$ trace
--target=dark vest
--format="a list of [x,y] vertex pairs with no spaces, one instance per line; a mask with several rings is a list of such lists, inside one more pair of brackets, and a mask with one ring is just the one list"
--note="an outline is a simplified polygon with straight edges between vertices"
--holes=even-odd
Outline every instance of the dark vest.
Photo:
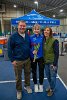
[[44,45],[44,51],[45,51],[44,55],[45,63],[53,63],[54,61],[54,55],[53,44],[55,40],[55,39],[50,37],[50,38],[47,39]]

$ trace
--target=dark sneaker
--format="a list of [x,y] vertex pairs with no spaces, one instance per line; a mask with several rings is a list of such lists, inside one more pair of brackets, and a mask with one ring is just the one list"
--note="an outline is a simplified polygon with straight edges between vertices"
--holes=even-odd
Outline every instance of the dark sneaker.
[[50,89],[47,93],[47,96],[52,96],[54,92]]

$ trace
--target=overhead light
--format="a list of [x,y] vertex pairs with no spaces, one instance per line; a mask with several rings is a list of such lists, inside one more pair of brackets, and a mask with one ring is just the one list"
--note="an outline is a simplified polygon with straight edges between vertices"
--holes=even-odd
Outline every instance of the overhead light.
[[33,2],[37,5],[37,10],[38,8],[38,1]]
[[16,8],[17,6],[16,7],[15,3],[13,7]]
[[38,1],[33,2],[36,4],[38,4]]
[[53,15],[54,18],[57,16]]
[[60,12],[63,12],[63,9],[60,9]]

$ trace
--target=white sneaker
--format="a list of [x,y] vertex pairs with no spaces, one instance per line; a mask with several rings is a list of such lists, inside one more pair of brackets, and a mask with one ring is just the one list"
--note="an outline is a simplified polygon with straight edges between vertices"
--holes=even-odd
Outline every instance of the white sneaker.
[[39,85],[39,92],[43,92],[43,85]]
[[38,84],[35,84],[34,87],[34,92],[38,92]]
[[17,91],[17,98],[18,100],[22,98],[22,92]]
[[27,86],[23,88],[29,93],[32,93],[32,89],[29,87],[31,86]]

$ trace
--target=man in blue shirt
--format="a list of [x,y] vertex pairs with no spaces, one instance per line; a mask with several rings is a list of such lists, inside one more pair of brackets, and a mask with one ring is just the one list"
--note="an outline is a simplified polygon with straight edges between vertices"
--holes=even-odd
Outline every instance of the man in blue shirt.
[[14,67],[15,75],[16,79],[16,83],[17,95],[17,99],[21,99],[22,97],[22,68],[24,65],[24,69],[25,81],[25,86],[28,93],[31,93],[32,91],[30,88],[30,43],[28,34],[25,32],[26,28],[26,23],[24,21],[20,21],[18,24],[18,32],[15,33],[11,35],[10,39],[9,37],[8,46],[8,55]]

